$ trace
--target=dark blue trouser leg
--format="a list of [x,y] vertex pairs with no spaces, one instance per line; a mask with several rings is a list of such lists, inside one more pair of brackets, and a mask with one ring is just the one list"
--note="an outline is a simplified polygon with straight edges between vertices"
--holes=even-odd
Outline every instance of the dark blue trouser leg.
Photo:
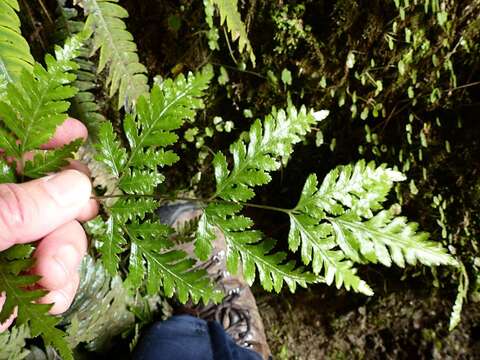
[[207,322],[201,319],[186,315],[181,315],[172,317],[166,321],[155,323],[141,336],[133,356],[135,360],[151,360],[156,359],[177,360],[261,360],[261,356],[255,352],[238,346],[217,322]]

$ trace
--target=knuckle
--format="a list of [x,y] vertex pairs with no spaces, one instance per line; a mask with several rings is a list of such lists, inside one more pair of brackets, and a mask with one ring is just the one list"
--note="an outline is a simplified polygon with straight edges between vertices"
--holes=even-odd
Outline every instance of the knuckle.
[[34,205],[26,193],[25,189],[18,185],[14,184],[2,184],[0,187],[0,240],[7,242],[15,243],[15,234],[31,221]]

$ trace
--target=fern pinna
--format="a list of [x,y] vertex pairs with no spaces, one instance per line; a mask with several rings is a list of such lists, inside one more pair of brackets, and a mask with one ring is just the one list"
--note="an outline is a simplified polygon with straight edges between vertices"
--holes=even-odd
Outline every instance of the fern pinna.
[[[66,112],[69,107],[68,99],[75,95],[76,89],[68,84],[75,80],[76,63],[72,61],[77,55],[82,43],[81,38],[75,37],[68,40],[63,48],[56,47],[56,58],[48,54],[45,59],[46,68],[37,63],[33,65],[32,74],[24,69],[17,82],[9,82],[1,97],[0,106],[0,147],[10,159],[9,163],[0,159],[0,182],[17,182],[16,168],[22,169],[21,178],[36,178],[56,170],[65,165],[79,146],[78,141],[59,149],[46,151],[37,149],[52,137],[56,129],[67,117]],[[64,336],[64,332],[55,326],[61,320],[47,315],[50,305],[37,304],[33,301],[46,294],[41,290],[28,290],[24,288],[34,286],[39,277],[26,273],[33,263],[31,256],[34,247],[28,245],[14,247],[0,254],[0,292],[5,292],[5,302],[0,312],[0,323],[5,321],[17,308],[17,324],[28,324],[32,338],[41,335],[46,345],[52,344],[65,359],[71,359],[72,355]],[[33,160],[25,160],[25,152],[33,152]]]
[[148,91],[148,79],[146,75],[147,70],[144,65],[139,62],[136,45],[133,41],[133,36],[126,30],[126,26],[122,19],[127,18],[128,14],[126,10],[117,4],[119,0],[80,0],[87,15],[85,29],[93,34],[93,47],[94,51],[99,50],[99,56],[98,71],[99,73],[108,67],[108,73],[106,81],[110,89],[110,96],[114,96],[118,91],[118,108],[126,107],[128,110],[133,105],[138,97]]
[[[307,112],[304,107],[298,112],[292,106],[286,111],[274,111],[263,122],[257,121],[250,128],[248,145],[242,139],[231,145],[233,168],[229,170],[225,156],[218,152],[213,160],[217,189],[211,200],[219,199],[224,201],[208,205],[200,221],[196,245],[197,254],[201,259],[208,256],[215,229],[219,227],[226,235],[229,271],[236,272],[241,259],[246,278],[252,283],[255,276],[255,264],[259,272],[261,281],[266,289],[272,289],[272,280],[277,292],[281,287],[281,273],[291,289],[296,289],[292,284],[320,281],[367,294],[372,295],[373,291],[356,273],[353,263],[378,262],[390,266],[392,260],[402,268],[406,262],[413,264],[418,261],[427,265],[456,264],[439,244],[428,241],[428,233],[416,233],[417,225],[397,216],[390,210],[379,211],[395,181],[403,180],[403,175],[384,166],[377,167],[372,163],[366,165],[362,160],[353,166],[338,167],[328,174],[319,189],[315,174],[308,178],[297,206],[293,209],[283,209],[247,203],[255,194],[253,187],[268,183],[271,179],[270,172],[278,169],[282,161],[287,161],[293,145],[301,140],[302,136],[309,132],[316,119],[321,119],[327,115],[321,112]],[[315,277],[309,274],[302,278],[296,271],[293,278],[288,277],[294,267],[289,263],[289,271],[275,272],[284,259],[283,255],[270,255],[277,263],[267,261],[271,245],[259,256],[259,247],[263,246],[259,232],[250,230],[252,223],[250,219],[238,214],[244,206],[254,206],[282,212],[289,216],[291,225],[288,240],[290,250],[296,252],[300,247],[302,260],[305,265],[311,264]]]
[[171,245],[168,240],[169,228],[150,219],[150,215],[159,205],[152,195],[164,178],[158,171],[159,167],[171,165],[180,159],[177,155],[166,147],[173,145],[179,138],[173,131],[181,127],[185,120],[193,120],[196,110],[203,107],[201,96],[207,87],[213,74],[210,67],[195,75],[181,76],[174,80],[167,80],[153,87],[149,95],[140,97],[133,113],[126,116],[122,127],[128,142],[128,149],[123,148],[116,136],[110,123],[103,124],[100,130],[100,137],[97,160],[104,163],[110,170],[116,180],[121,191],[132,196],[124,196],[105,208],[109,216],[104,223],[105,232],[99,238],[101,243],[100,248],[106,268],[114,274],[119,264],[118,255],[129,250],[128,260],[129,266],[127,282],[138,287],[145,277],[148,294],[156,293],[162,284],[166,296],[172,296],[175,290],[180,300],[184,303],[190,297],[195,301],[202,299],[206,302],[212,299],[218,300],[221,294],[212,287],[205,271],[192,269],[195,261],[188,258],[186,253],[176,250],[168,250]]
[[30,71],[35,61],[30,53],[30,49],[28,44],[21,34],[20,27],[20,21],[17,15],[19,8],[18,0],[0,0],[0,84],[4,81],[8,81],[17,80],[23,69]]

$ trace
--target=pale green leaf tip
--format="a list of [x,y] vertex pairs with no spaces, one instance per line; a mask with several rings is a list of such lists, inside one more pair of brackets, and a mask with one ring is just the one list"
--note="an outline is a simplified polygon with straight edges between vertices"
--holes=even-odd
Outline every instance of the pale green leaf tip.
[[368,296],[372,296],[374,295],[374,291],[371,288],[365,281],[361,280],[358,287],[358,291]]
[[328,117],[329,113],[330,113],[329,110],[321,110],[313,112],[312,111],[312,115],[317,122],[319,122],[323,120]]

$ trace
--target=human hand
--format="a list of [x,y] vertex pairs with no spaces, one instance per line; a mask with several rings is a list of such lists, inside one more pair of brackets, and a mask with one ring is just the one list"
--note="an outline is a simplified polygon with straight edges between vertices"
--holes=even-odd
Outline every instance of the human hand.
[[[78,267],[87,250],[87,239],[80,222],[89,220],[97,215],[98,203],[90,198],[92,189],[87,166],[73,159],[68,167],[60,172],[46,177],[21,184],[0,184],[0,252],[14,245],[32,242],[40,240],[34,253],[35,263],[31,272],[42,277],[37,284],[49,292],[38,302],[53,305],[49,313],[60,314],[67,310],[73,301],[79,282]],[[85,125],[74,119],[67,119],[57,130],[52,140],[41,148],[48,149],[60,147],[78,138],[86,139],[88,135]],[[8,328],[14,319],[15,314],[3,324],[0,324],[0,332]],[[0,293],[0,310],[4,302],[4,297]]]

